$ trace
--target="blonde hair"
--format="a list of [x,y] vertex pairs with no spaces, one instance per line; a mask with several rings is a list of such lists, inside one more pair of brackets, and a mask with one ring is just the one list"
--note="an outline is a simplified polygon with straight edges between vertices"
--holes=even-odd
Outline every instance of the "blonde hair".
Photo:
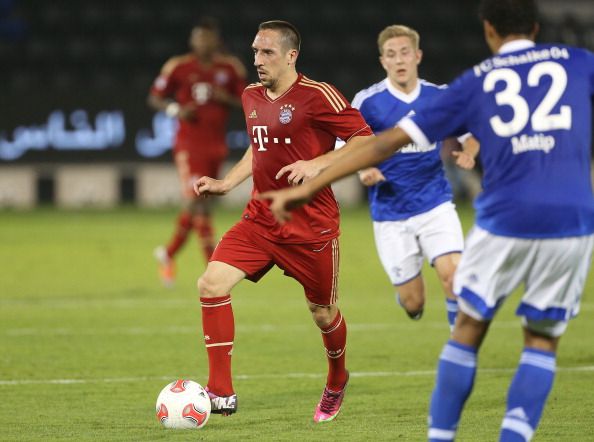
[[382,30],[379,34],[377,41],[380,55],[383,55],[383,46],[386,41],[392,38],[397,37],[408,37],[411,41],[415,50],[419,50],[420,38],[418,32],[411,28],[407,26],[401,25],[390,25]]

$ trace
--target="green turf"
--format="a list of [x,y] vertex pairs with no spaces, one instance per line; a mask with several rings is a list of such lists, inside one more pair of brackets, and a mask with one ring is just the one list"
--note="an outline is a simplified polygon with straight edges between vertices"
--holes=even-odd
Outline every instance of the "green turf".
[[[201,431],[167,431],[155,420],[154,405],[159,390],[168,382],[181,376],[205,383],[207,368],[195,282],[204,265],[193,238],[180,256],[178,285],[172,291],[159,287],[151,249],[170,235],[174,211],[141,211],[129,208],[112,211],[71,212],[41,209],[30,212],[0,211],[0,440],[142,441],[151,440],[393,440],[420,441],[425,439],[427,410],[437,358],[448,334],[443,298],[432,270],[425,269],[429,295],[425,316],[419,323],[410,321],[394,302],[393,291],[376,257],[367,210],[344,210],[341,246],[340,304],[349,327],[348,364],[352,377],[341,414],[333,423],[313,425],[312,414],[323,388],[326,366],[320,335],[310,318],[299,285],[275,270],[257,284],[242,282],[233,294],[237,328],[234,355],[235,386],[240,398],[240,413],[226,419],[215,415]],[[590,275],[580,317],[572,323],[561,345],[558,377],[534,441],[594,441],[594,297],[594,275]],[[460,425],[458,441],[496,441],[504,406],[506,389],[521,351],[519,322],[513,315],[516,294],[500,313],[482,350],[477,382]],[[239,218],[239,212],[218,211],[217,229],[220,234]],[[465,229],[473,222],[471,209],[462,208]]]

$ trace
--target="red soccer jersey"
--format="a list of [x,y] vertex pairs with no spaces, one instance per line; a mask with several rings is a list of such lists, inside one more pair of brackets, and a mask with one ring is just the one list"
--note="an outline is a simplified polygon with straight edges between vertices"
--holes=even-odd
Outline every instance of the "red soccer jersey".
[[204,66],[191,54],[171,59],[164,67],[160,75],[155,81],[151,89],[152,94],[162,97],[172,97],[182,106],[190,103],[194,104],[196,108],[194,121],[180,120],[175,145],[175,151],[187,150],[191,152],[198,152],[202,156],[221,158],[227,154],[227,148],[225,140],[227,123],[230,110],[228,105],[223,104],[212,99],[212,92],[214,87],[220,87],[236,97],[240,97],[245,86],[243,66],[231,57],[223,56],[218,56],[210,66]]
[[[348,101],[331,85],[313,81],[299,73],[297,81],[281,96],[273,100],[268,97],[265,89],[259,82],[245,88],[242,99],[248,134],[251,140],[253,156],[252,168],[254,185],[252,195],[266,191],[288,187],[286,175],[278,180],[274,178],[281,168],[300,160],[310,160],[333,150],[337,136],[345,141],[356,135],[372,135],[371,130],[357,110],[351,107]],[[287,243],[310,243],[324,241],[337,237],[339,233],[339,213],[338,206],[331,188],[327,187],[318,193],[310,203],[294,211],[291,221],[281,226],[274,219],[268,207],[268,202],[250,199],[243,216],[264,227],[263,232],[270,239]]]

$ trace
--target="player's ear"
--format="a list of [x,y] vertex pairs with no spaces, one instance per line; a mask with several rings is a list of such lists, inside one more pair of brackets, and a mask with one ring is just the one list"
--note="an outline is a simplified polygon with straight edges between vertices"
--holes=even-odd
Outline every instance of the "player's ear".
[[423,51],[421,49],[417,49],[416,53],[417,63],[418,64],[420,64],[422,60],[423,55]]
[[531,33],[530,32],[530,36],[532,40],[536,40],[536,36],[537,36],[540,30],[540,24],[538,23],[534,23],[533,29]]
[[289,57],[288,58],[288,64],[291,65],[291,64],[295,65],[298,55],[299,52],[295,49],[290,49],[288,53]]
[[380,63],[383,68],[387,73],[388,69],[388,68],[385,63],[383,57],[383,55],[380,55],[379,58]]
[[494,26],[487,20],[483,20],[483,28],[485,35],[485,40],[487,44],[493,53],[497,53],[500,45],[499,42],[501,39]]

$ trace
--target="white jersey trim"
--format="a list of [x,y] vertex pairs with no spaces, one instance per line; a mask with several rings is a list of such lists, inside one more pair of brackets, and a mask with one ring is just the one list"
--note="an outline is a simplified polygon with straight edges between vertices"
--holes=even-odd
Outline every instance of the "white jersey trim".
[[405,117],[397,123],[397,127],[399,127],[406,132],[417,145],[421,147],[428,147],[432,144],[421,130],[411,118]]
[[535,43],[533,41],[526,39],[517,39],[519,40],[514,40],[506,43],[501,46],[497,54],[502,54],[521,50],[530,48],[535,46]]
[[371,86],[358,92],[353,99],[351,105],[353,108],[360,109],[364,101],[368,98],[384,91],[387,87],[387,82],[386,84],[387,79],[383,80]]

